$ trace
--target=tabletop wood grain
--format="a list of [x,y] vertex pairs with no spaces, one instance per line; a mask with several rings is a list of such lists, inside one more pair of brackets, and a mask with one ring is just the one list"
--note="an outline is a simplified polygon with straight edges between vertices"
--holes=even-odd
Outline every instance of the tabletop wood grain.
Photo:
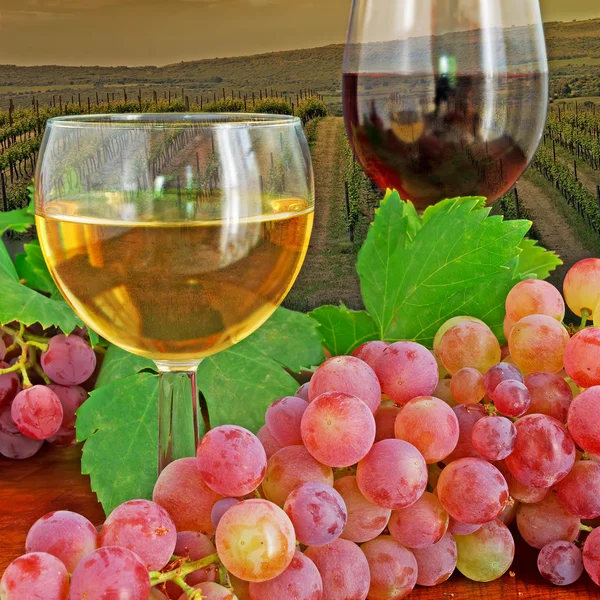
[[[103,521],[103,512],[90,488],[89,478],[80,474],[80,448],[61,449],[46,447],[37,456],[25,461],[13,461],[0,457],[0,574],[12,560],[23,553],[27,531],[36,519],[50,511],[68,509],[84,515],[97,526]],[[454,575],[451,580],[436,588],[418,588],[409,596],[412,600],[599,600],[600,590],[586,575],[576,584],[562,588],[552,586],[543,580],[537,572],[536,563],[537,552],[518,541],[517,555],[511,572],[499,580],[488,584],[478,584],[467,580],[459,574]]]

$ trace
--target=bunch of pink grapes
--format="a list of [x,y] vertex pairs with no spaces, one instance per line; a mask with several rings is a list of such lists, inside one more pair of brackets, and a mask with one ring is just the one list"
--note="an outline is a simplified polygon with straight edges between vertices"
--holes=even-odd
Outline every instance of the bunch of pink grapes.
[[456,570],[475,582],[490,582],[509,571],[515,555],[514,531],[539,552],[537,563],[540,576],[559,587],[574,583],[585,573],[600,586],[600,529],[594,528],[600,517],[600,327],[586,327],[590,319],[600,326],[600,259],[589,259],[574,266],[565,279],[564,295],[569,308],[583,319],[579,328],[563,325],[566,305],[560,292],[544,281],[524,280],[507,296],[504,347],[484,321],[460,315],[442,324],[430,350],[415,342],[370,341],[356,348],[351,356],[334,356],[318,367],[295,395],[276,400],[266,409],[265,424],[256,434],[233,424],[214,428],[203,437],[195,456],[174,461],[160,474],[151,500],[133,500],[116,508],[99,530],[80,515],[62,511],[45,516],[31,528],[26,543],[27,553],[9,565],[0,582],[1,600],[100,600],[104,598],[238,600],[400,600],[416,587],[442,585]]

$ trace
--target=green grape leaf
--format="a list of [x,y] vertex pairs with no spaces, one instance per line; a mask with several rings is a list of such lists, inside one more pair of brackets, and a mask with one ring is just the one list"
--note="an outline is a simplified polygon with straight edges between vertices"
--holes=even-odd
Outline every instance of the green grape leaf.
[[30,206],[21,209],[4,212],[0,212],[0,235],[4,234],[6,231],[10,230],[18,232],[24,232],[30,229],[34,224],[34,217]]
[[379,330],[373,319],[367,312],[350,310],[342,302],[339,307],[333,306],[322,306],[308,314],[319,323],[319,330],[325,347],[333,356],[348,355],[362,343],[379,339]]
[[6,280],[19,283],[19,277],[17,272],[4,243],[0,239],[0,283],[4,283]]
[[518,275],[523,279],[530,278],[547,279],[554,270],[563,263],[560,257],[554,252],[548,250],[538,245],[537,241],[525,237],[519,245],[522,251],[519,257],[519,262],[517,270]]
[[58,290],[51,276],[45,261],[38,241],[36,240],[24,246],[25,253],[15,256],[15,264],[19,277],[24,284],[33,289],[50,294],[55,294]]
[[96,383],[96,389],[144,370],[152,370],[156,371],[156,366],[152,360],[132,354],[116,346],[111,344],[108,348],[103,360],[102,367]]

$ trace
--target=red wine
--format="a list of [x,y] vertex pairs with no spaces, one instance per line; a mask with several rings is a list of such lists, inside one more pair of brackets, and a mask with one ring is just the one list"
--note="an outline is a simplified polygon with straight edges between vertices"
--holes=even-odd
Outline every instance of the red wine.
[[345,74],[343,80],[344,114],[348,136],[359,161],[370,178],[383,190],[390,188],[398,190],[404,199],[411,199],[420,209],[445,199],[460,196],[484,196],[490,204],[510,190],[532,159],[541,139],[547,107],[547,75],[538,73],[489,77],[482,75],[451,75]]

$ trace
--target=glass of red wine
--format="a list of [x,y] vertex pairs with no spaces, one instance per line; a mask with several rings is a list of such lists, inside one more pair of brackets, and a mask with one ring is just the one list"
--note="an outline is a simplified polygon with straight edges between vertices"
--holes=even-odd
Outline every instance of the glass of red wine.
[[490,205],[511,189],[532,160],[543,135],[548,103],[548,65],[539,0],[354,0],[345,55],[343,83],[344,116],[349,139],[359,161],[368,175],[381,189],[392,188],[421,209],[447,198],[462,196],[484,196]]

